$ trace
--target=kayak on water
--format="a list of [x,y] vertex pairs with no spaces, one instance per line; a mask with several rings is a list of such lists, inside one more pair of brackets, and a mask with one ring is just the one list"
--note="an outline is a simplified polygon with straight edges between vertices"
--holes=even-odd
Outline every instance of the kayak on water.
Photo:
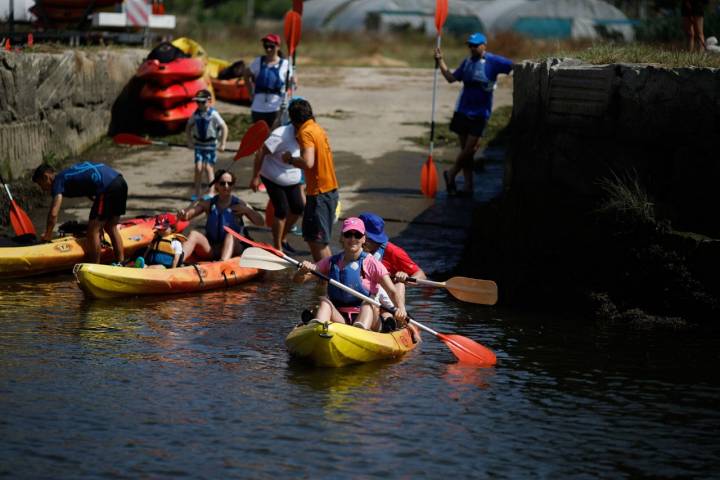
[[399,357],[414,349],[420,341],[419,333],[412,332],[408,327],[389,333],[382,333],[366,330],[342,323],[312,320],[307,323],[296,326],[287,336],[285,342],[288,350],[292,356],[306,360],[318,366],[329,367],[340,367],[352,364],[368,362]]
[[[30,245],[0,247],[0,279],[18,278],[72,269],[73,265],[83,260],[86,254],[85,249],[86,241],[85,237],[69,235],[55,239],[49,242]],[[148,217],[125,220],[117,225],[122,238],[125,255],[130,256],[138,250],[148,245],[154,237],[153,228],[155,221],[155,217]],[[102,261],[110,261],[113,257],[109,235],[105,234],[101,255]]]
[[135,295],[175,294],[231,287],[256,278],[260,273],[258,269],[239,266],[239,256],[223,261],[200,262],[196,264],[175,268],[138,268],[82,263],[76,265],[73,270],[78,284],[85,294],[93,298],[112,298]]

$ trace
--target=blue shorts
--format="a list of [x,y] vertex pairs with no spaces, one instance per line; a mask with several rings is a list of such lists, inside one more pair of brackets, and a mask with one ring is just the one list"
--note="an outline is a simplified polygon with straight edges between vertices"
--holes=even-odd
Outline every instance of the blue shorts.
[[211,165],[215,165],[217,160],[216,153],[216,149],[209,150],[211,149],[200,149],[196,148],[195,151],[194,163],[205,163]]

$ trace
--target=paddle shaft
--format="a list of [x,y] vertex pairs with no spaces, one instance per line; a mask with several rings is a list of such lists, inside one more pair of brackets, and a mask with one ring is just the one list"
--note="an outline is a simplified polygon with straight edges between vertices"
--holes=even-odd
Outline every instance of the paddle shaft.
[[7,184],[1,174],[0,175],[0,183],[1,181],[7,194],[12,205],[13,203],[14,205],[14,200],[10,191],[7,185]]
[[[436,101],[436,97],[439,69],[439,62],[437,59],[435,63],[432,97],[431,120],[431,126],[430,139],[429,154],[431,158],[434,148],[435,120]],[[441,44],[441,37],[438,33],[436,44],[437,48],[440,48]]]

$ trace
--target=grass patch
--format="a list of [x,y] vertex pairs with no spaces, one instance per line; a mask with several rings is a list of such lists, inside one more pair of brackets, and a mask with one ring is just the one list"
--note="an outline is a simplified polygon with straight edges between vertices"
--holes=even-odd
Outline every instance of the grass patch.
[[635,43],[631,44],[595,44],[581,50],[560,50],[556,56],[577,58],[592,64],[610,64],[617,63],[650,64],[660,65],[666,67],[701,67],[720,68],[720,55],[704,52],[690,52],[672,47],[664,48],[653,45]]
[[601,179],[598,184],[605,194],[605,198],[597,210],[599,213],[611,214],[622,223],[633,225],[647,225],[656,223],[653,203],[637,177],[637,173],[627,173],[623,175],[619,175],[613,172],[611,177]]

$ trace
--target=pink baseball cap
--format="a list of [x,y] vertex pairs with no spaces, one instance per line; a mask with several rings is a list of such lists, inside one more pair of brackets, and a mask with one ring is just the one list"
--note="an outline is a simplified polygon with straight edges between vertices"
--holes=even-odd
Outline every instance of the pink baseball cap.
[[353,230],[365,234],[366,230],[363,221],[356,217],[349,217],[343,221],[342,228],[342,233]]
[[279,45],[281,44],[281,40],[279,35],[271,33],[266,35],[260,40],[262,41],[266,41]]

